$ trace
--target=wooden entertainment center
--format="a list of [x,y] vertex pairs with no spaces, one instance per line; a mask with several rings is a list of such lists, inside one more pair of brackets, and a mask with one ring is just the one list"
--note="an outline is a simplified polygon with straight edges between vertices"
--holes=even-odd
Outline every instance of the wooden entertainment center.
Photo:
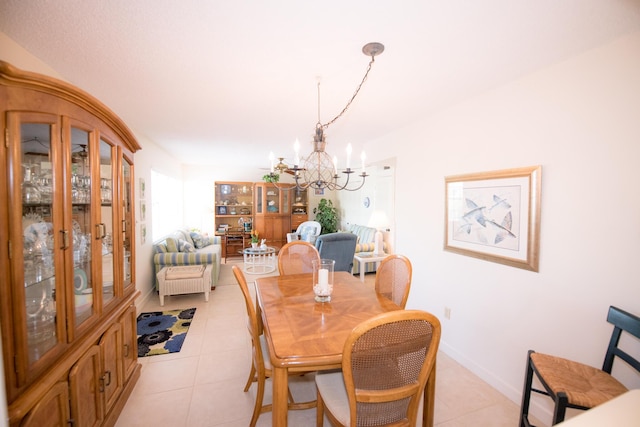
[[[250,246],[250,232],[253,228],[258,231],[260,239],[267,239],[267,245],[278,249],[286,243],[286,234],[297,229],[298,225],[302,222],[308,220],[308,199],[306,190],[297,190],[294,184],[276,184],[261,182],[215,182],[215,229],[217,234],[223,237],[223,243],[222,254],[230,256],[239,256],[242,249]],[[250,224],[245,228],[243,220]],[[225,242],[230,242],[229,248]]]

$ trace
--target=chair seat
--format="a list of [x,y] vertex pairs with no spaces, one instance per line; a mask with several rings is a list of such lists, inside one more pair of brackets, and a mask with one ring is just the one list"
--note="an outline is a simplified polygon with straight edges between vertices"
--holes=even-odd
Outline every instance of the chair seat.
[[626,387],[610,375],[603,371],[594,367],[555,356],[538,353],[531,353],[531,359],[537,371],[538,371],[554,394],[561,392],[566,393],[570,405],[581,406],[587,408],[592,408],[628,391]]
[[272,368],[269,351],[266,340],[266,338],[264,335],[260,335],[259,338],[261,349],[262,351],[265,370],[266,370],[270,371]]
[[349,426],[350,422],[350,408],[343,376],[342,371],[319,372],[316,375],[316,386],[323,399],[324,406],[343,426]]

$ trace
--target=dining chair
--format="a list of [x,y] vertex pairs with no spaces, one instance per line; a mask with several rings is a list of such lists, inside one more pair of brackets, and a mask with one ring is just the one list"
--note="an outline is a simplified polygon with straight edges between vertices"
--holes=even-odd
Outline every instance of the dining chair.
[[[250,426],[254,427],[261,413],[267,412],[272,410],[272,404],[263,405],[264,392],[266,379],[272,377],[272,371],[269,353],[266,341],[262,332],[263,329],[261,321],[257,314],[247,283],[245,276],[240,267],[233,265],[232,267],[233,273],[240,287],[244,297],[248,318],[247,326],[250,334],[252,345],[252,364],[249,376],[243,392],[248,392],[252,383],[257,382],[256,400]],[[289,403],[288,408],[293,410],[302,409],[308,409],[316,406],[316,401],[314,401],[296,403],[289,389]],[[294,375],[300,375],[300,373],[295,373]]]
[[[614,360],[617,356],[640,373],[640,361],[619,347],[622,330],[640,339],[640,318],[611,305],[608,312],[607,321],[614,325],[604,360],[602,370],[597,368],[574,361],[546,354],[538,353],[532,350],[528,351],[524,386],[520,416],[520,427],[531,427],[528,417],[530,403],[531,391],[546,395],[555,401],[552,426],[564,420],[566,409],[571,408],[584,410],[592,408],[626,392],[627,388],[611,375]],[[536,389],[532,387],[534,373],[545,390]]]
[[356,326],[347,338],[344,345],[341,371],[320,372],[316,374],[317,400],[317,427],[323,426],[324,411],[333,426],[371,426],[376,425],[415,426],[419,407],[428,378],[434,366],[441,334],[441,326],[439,320],[431,314],[420,310],[395,310],[378,315]]
[[357,241],[357,236],[349,232],[339,232],[335,233],[331,233],[318,236],[315,245],[322,259],[331,259],[335,260],[335,264],[334,271],[345,271],[351,273],[352,271],[356,245]]
[[313,271],[312,266],[313,259],[320,260],[320,256],[318,250],[311,243],[303,241],[292,241],[292,242],[285,244],[280,250],[278,254],[278,268],[280,275],[284,275],[306,273],[310,273]]
[[395,254],[388,256],[380,262],[376,272],[375,281],[375,288],[378,293],[391,300],[404,309],[407,301],[410,289],[412,277],[412,266],[410,260],[404,256]]

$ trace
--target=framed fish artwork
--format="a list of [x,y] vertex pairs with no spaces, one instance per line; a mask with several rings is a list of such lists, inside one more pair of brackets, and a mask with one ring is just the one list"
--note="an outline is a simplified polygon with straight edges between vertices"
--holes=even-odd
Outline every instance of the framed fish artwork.
[[542,166],[532,166],[504,170],[449,176],[445,177],[445,236],[444,249],[456,253],[537,272],[539,268],[539,252],[541,181]]

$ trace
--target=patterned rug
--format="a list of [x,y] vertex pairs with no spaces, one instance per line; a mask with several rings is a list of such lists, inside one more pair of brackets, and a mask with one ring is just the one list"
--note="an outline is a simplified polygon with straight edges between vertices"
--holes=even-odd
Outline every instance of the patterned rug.
[[180,351],[185,339],[188,330],[196,310],[196,308],[188,309],[141,313],[137,319],[137,329],[138,357],[172,353]]

